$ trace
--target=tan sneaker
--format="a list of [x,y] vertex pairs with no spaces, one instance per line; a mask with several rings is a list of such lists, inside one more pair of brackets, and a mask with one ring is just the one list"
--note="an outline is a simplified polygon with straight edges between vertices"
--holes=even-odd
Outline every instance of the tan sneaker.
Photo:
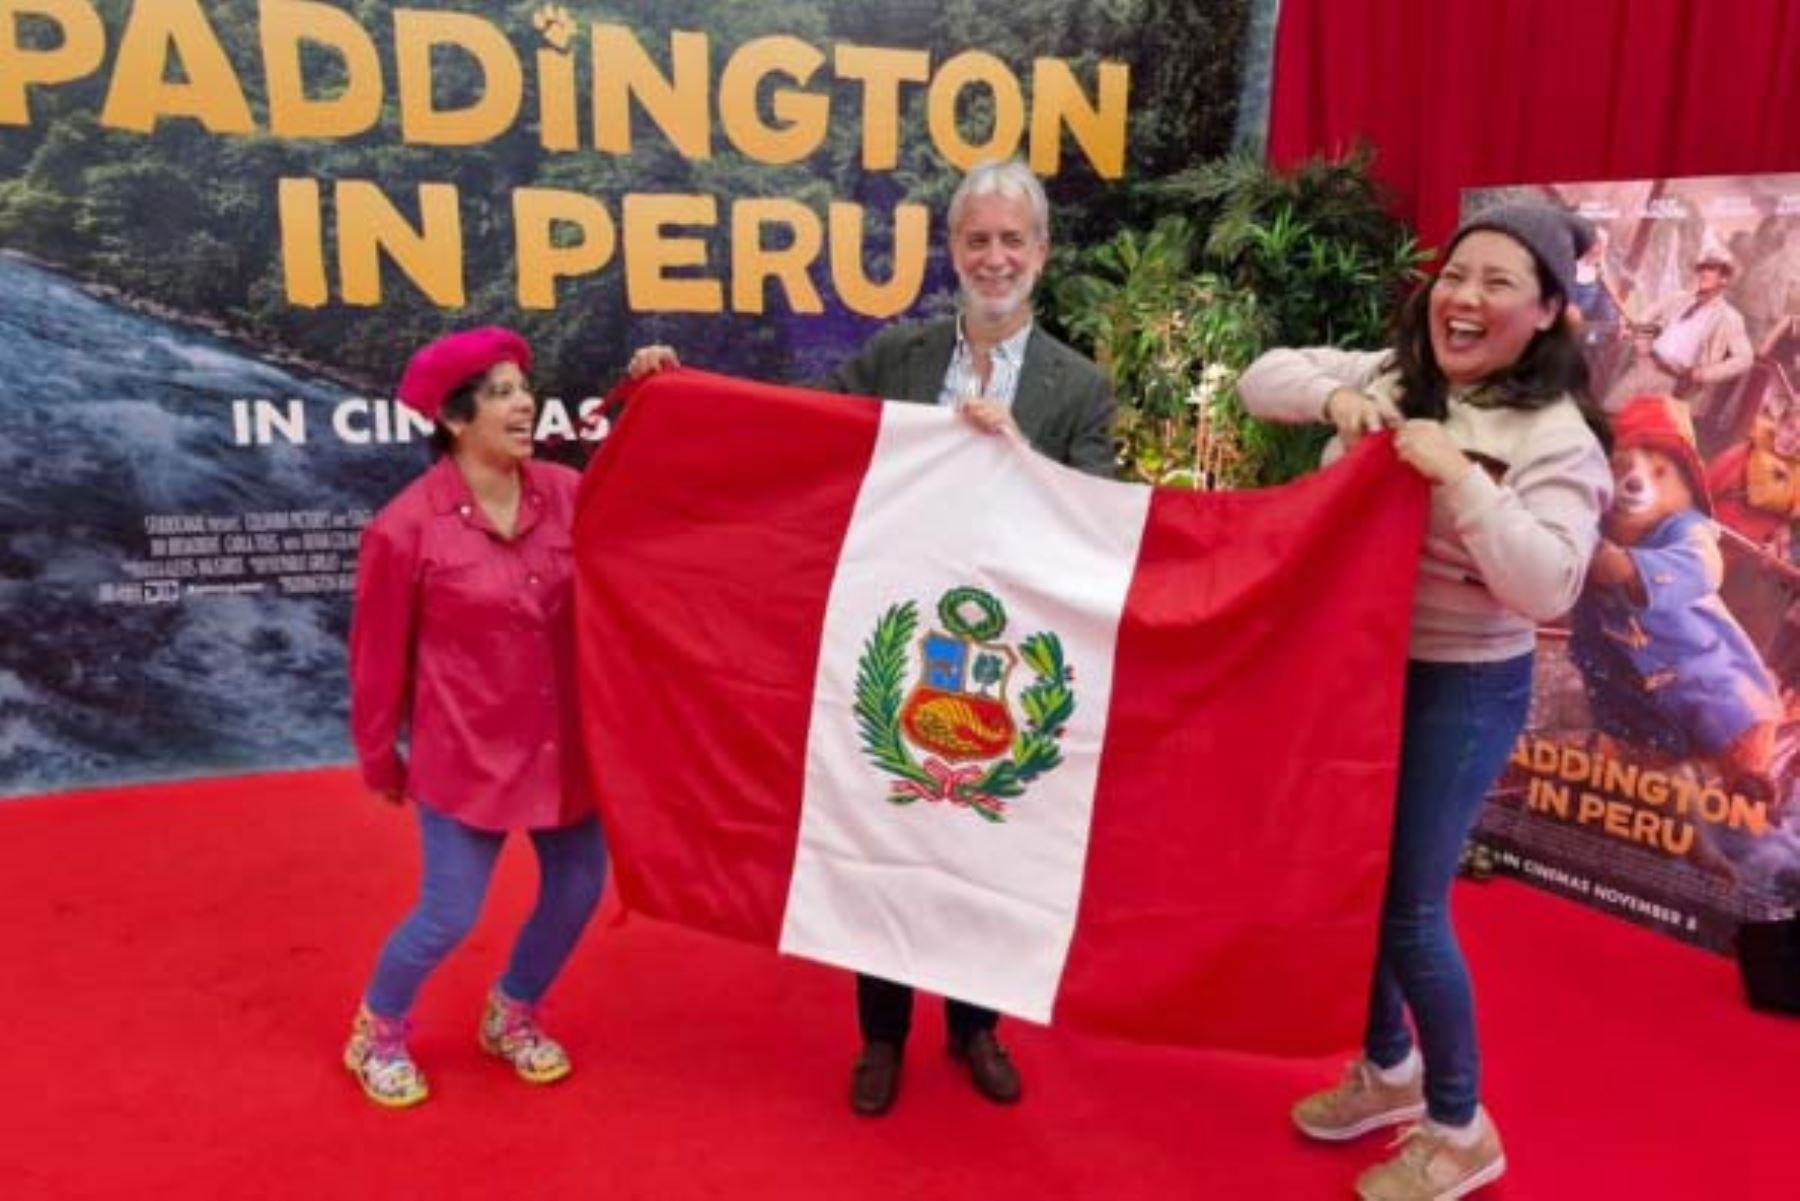
[[563,1047],[545,1034],[538,1022],[535,1006],[507,998],[497,987],[489,993],[477,1039],[482,1050],[511,1064],[517,1075],[530,1084],[550,1084],[567,1077],[573,1068]]
[[1296,1126],[1309,1137],[1330,1142],[1347,1141],[1380,1128],[1419,1120],[1425,1113],[1422,1071],[1415,1071],[1410,1082],[1399,1085],[1384,1084],[1371,1063],[1361,1057],[1347,1066],[1343,1080],[1332,1088],[1308,1096],[1295,1105],[1290,1113]]
[[1427,1123],[1408,1128],[1395,1143],[1402,1147],[1397,1156],[1364,1172],[1357,1181],[1357,1192],[1362,1201],[1456,1201],[1501,1178],[1507,1165],[1498,1132],[1484,1110],[1476,1117],[1481,1129],[1477,1139],[1467,1147],[1458,1146],[1439,1129]]

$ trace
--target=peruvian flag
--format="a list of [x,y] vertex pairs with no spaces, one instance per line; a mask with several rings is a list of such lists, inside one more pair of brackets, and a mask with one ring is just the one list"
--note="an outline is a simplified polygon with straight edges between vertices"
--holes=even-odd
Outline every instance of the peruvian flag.
[[1390,832],[1410,605],[1428,490],[1378,437],[1332,468],[1280,489],[1214,495],[1097,480],[1058,465],[1008,437],[979,434],[946,408],[837,396],[681,371],[643,381],[583,481],[575,529],[579,666],[586,745],[625,904],[647,914],[936,991],[1027,1018],[1158,1041],[1309,1055],[1355,1042],[1366,1002]]

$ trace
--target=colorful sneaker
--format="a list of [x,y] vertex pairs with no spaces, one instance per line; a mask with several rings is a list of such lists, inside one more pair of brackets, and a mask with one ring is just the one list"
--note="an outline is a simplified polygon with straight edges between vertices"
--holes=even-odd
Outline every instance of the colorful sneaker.
[[1394,1143],[1401,1148],[1397,1156],[1364,1172],[1357,1181],[1357,1192],[1362,1201],[1456,1201],[1502,1177],[1507,1164],[1498,1133],[1485,1111],[1478,1111],[1479,1132],[1474,1142],[1465,1147],[1453,1142],[1442,1129],[1428,1123],[1411,1126]]
[[572,1070],[572,1064],[563,1048],[543,1032],[537,1021],[535,1006],[506,997],[497,987],[489,993],[479,1032],[479,1044],[484,1051],[509,1062],[521,1079],[533,1084],[549,1084],[567,1077]]
[[1425,1113],[1422,1071],[1415,1071],[1410,1082],[1393,1086],[1382,1081],[1370,1061],[1360,1058],[1348,1064],[1343,1080],[1332,1088],[1308,1096],[1295,1105],[1290,1113],[1296,1126],[1306,1135],[1323,1141],[1338,1142],[1353,1139],[1379,1128],[1419,1120]]
[[344,1066],[357,1080],[365,1095],[376,1104],[390,1108],[410,1107],[428,1099],[429,1090],[425,1077],[411,1057],[405,1044],[408,1026],[404,1019],[385,1018],[374,1014],[363,1003],[358,1009],[343,1056]]

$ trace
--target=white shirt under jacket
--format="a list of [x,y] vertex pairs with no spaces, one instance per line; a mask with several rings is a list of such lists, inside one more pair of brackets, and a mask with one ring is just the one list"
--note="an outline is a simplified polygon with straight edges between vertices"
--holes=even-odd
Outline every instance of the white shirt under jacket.
[[[1571,397],[1534,410],[1477,406],[1453,389],[1444,426],[1459,448],[1477,458],[1477,467],[1454,486],[1433,486],[1428,529],[1414,599],[1410,657],[1432,662],[1487,662],[1511,658],[1534,649],[1536,625],[1560,618],[1576,601],[1598,540],[1600,519],[1611,500],[1612,478],[1607,457]],[[1239,393],[1248,410],[1258,418],[1295,424],[1322,420],[1325,399],[1340,386],[1399,401],[1399,376],[1388,368],[1390,353],[1311,348],[1274,350],[1260,357],[1240,378]],[[1335,437],[1323,456],[1328,464],[1343,452]]]

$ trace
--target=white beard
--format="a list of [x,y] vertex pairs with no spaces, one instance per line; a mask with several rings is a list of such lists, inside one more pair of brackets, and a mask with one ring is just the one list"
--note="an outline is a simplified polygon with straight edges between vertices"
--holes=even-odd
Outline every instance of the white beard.
[[998,323],[1014,316],[1029,306],[1038,277],[1038,272],[1031,272],[1020,277],[1009,291],[1000,297],[974,291],[966,278],[959,273],[958,277],[964,311],[985,322]]

